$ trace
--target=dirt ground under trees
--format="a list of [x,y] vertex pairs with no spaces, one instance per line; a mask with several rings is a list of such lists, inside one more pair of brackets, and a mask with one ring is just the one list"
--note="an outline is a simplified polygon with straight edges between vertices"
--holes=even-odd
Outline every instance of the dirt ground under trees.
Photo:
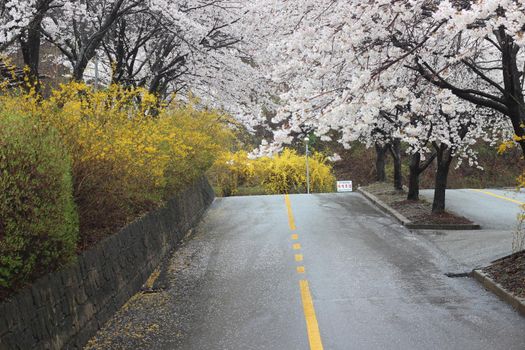
[[507,290],[516,296],[521,298],[525,298],[525,250],[514,254],[510,256],[497,261],[493,264],[483,270],[486,273],[494,280],[501,285]]
[[417,201],[406,200],[407,193],[403,191],[396,191],[391,183],[374,183],[363,188],[367,191],[373,194],[388,205],[396,210],[412,222],[418,224],[472,224],[472,222],[466,218],[450,212],[446,212],[439,214],[432,214],[432,203],[422,199]]

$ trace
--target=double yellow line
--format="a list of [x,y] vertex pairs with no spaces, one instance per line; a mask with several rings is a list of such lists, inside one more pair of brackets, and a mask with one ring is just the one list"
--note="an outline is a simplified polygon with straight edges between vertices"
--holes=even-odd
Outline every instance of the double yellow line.
[[[304,315],[306,323],[308,338],[311,350],[323,350],[323,347],[315,310],[308,282],[306,279],[301,279],[299,282],[301,296]],[[287,210],[290,231],[295,231],[296,227],[290,200],[289,195],[285,195],[285,202]],[[292,246],[295,252],[302,249],[300,243],[293,243]],[[295,254],[295,261],[299,262],[303,261],[303,254]],[[297,266],[297,272],[301,274],[305,272],[304,266]],[[299,238],[298,234],[292,234],[292,240],[297,241]]]

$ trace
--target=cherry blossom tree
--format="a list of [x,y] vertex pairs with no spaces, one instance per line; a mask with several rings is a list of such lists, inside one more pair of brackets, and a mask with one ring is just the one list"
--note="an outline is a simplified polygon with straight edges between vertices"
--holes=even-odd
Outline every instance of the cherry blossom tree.
[[[253,119],[245,116],[260,114],[260,107],[256,101],[265,98],[265,80],[253,59],[251,42],[243,38],[242,18],[245,13],[241,2],[221,0],[206,1],[196,0],[179,1],[171,0],[156,0],[148,2],[146,9],[139,7],[118,19],[106,34],[97,52],[100,65],[100,80],[128,85],[144,87],[161,98],[171,98],[175,92],[180,99],[190,94],[200,98],[202,105],[223,109],[246,124],[253,123]],[[92,78],[95,66],[93,60],[86,66],[86,76]]]
[[[477,106],[489,108],[506,116],[512,123],[515,134],[521,137],[524,132],[522,124],[524,119],[523,80],[523,65],[525,58],[523,54],[525,7],[521,1],[441,1],[436,3],[419,0],[405,1],[377,1],[359,4],[353,7],[354,35],[353,45],[366,57],[366,64],[371,72],[371,77],[376,77],[401,65],[413,70],[423,79],[440,89],[448,90],[456,96]],[[523,142],[518,141],[524,150]]]
[[[264,54],[268,61],[267,66],[276,85],[281,101],[274,121],[284,125],[276,134],[277,144],[290,142],[290,135],[313,129],[320,137],[328,137],[332,130],[338,131],[342,144],[357,140],[380,147],[386,143],[378,140],[378,136],[408,143],[412,154],[412,198],[417,198],[417,177],[433,158],[437,159],[435,212],[443,210],[447,175],[452,159],[468,159],[475,167],[476,161],[472,145],[480,139],[493,140],[488,135],[500,135],[508,130],[508,123],[501,121],[501,115],[509,118],[517,134],[521,135],[515,121],[516,113],[486,101],[492,97],[490,89],[500,90],[495,85],[496,78],[486,79],[499,71],[489,63],[506,56],[494,45],[490,46],[495,31],[479,28],[501,26],[507,35],[513,35],[517,46],[522,33],[515,23],[519,22],[523,11],[517,1],[496,1],[482,11],[485,2],[435,3],[421,0],[337,1],[278,2],[270,0],[259,11],[264,23],[270,23],[266,31],[271,39]],[[507,99],[520,100],[521,96],[507,92]],[[509,5],[506,11],[500,11],[505,4]],[[508,79],[500,77],[502,84]]]
[[86,0],[82,1],[62,0],[57,0],[57,5],[54,9],[43,21],[42,30],[46,39],[58,48],[67,59],[71,67],[73,80],[82,80],[85,71],[90,61],[94,58],[104,39],[109,31],[119,19],[133,12],[145,11],[147,7],[145,0]]
[[126,16],[119,20],[105,39],[103,47],[107,57],[107,63],[111,71],[111,81],[131,85],[148,87],[150,92],[165,95],[170,84],[172,87],[171,92],[177,92],[184,88],[187,83],[182,77],[194,73],[192,68],[200,64],[217,64],[214,51],[232,48],[242,40],[229,30],[229,26],[238,19],[239,13],[234,9],[224,7],[223,1],[195,3],[168,2],[151,6],[147,12]]
[[5,0],[0,4],[0,50],[20,50],[32,75],[37,81],[41,41],[44,40],[59,49],[60,54],[53,56],[53,61],[70,68],[72,80],[96,81],[100,84],[116,83],[133,86],[145,87],[162,98],[171,99],[176,92],[179,100],[191,95],[199,98],[202,105],[223,109],[248,125],[254,124],[263,106],[273,103],[268,97],[265,78],[253,56],[258,47],[257,36],[248,39],[243,26],[254,19],[247,16],[246,2],[233,0],[21,0]]
[[32,0],[22,1],[4,0],[0,2],[0,53],[10,49],[12,50],[14,45],[18,43],[20,47],[26,67],[29,69],[29,76],[33,82],[37,83],[39,76],[41,34],[40,32],[41,24],[48,11],[52,8],[54,0]]
[[37,13],[37,5],[36,0],[21,1],[19,0],[2,0],[0,3],[0,51],[3,51],[17,41],[21,36],[24,30],[30,26]]

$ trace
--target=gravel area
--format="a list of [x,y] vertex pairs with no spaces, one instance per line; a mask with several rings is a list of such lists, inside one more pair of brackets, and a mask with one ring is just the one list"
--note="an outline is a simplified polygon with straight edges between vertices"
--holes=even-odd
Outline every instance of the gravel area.
[[161,268],[160,276],[156,279],[148,292],[139,292],[124,305],[85,346],[84,350],[154,349],[178,349],[183,348],[184,339],[190,332],[190,320],[193,316],[194,305],[194,295],[204,277],[204,273],[211,246],[209,242],[203,241],[198,235],[192,239],[182,243],[174,252],[170,259]]
[[419,224],[472,224],[472,222],[466,218],[450,212],[446,212],[439,214],[432,214],[432,204],[423,199],[416,201],[405,200],[407,195],[405,191],[398,191],[393,188],[392,184],[386,183],[374,183],[368,186],[362,188],[371,193],[396,210],[414,223]]

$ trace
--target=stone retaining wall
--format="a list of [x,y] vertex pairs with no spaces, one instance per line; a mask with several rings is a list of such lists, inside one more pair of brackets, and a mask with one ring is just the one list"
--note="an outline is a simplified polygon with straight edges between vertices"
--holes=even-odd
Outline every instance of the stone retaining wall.
[[165,256],[199,220],[214,198],[213,190],[206,179],[201,179],[171,200],[163,207],[146,215],[82,254],[72,266],[46,276],[0,305],[0,349],[81,349],[94,333],[133,295],[139,290],[153,271]]

